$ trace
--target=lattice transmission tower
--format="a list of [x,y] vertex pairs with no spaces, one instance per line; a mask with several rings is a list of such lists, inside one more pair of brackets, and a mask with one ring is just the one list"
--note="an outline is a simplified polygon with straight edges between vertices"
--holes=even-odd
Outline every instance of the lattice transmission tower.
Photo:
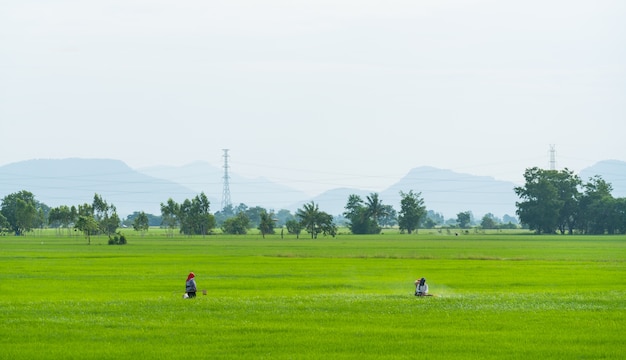
[[229,173],[228,169],[229,169],[228,161],[229,155],[228,153],[229,149],[222,149],[224,154],[223,153],[224,162],[223,169],[224,167],[223,183],[222,204],[221,202],[222,209],[232,206],[230,194],[229,183]]
[[551,144],[550,147],[550,170],[556,170],[556,152],[555,145]]

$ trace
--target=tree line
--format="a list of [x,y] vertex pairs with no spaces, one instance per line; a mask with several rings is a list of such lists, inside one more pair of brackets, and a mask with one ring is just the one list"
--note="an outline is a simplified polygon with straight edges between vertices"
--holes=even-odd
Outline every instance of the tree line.
[[[0,233],[11,232],[18,236],[37,228],[54,227],[59,233],[81,231],[90,243],[91,235],[106,235],[115,243],[125,242],[117,228],[129,225],[143,235],[152,226],[158,225],[167,229],[167,234],[173,236],[175,232],[186,235],[208,235],[218,228],[225,234],[245,234],[249,229],[256,228],[262,235],[275,234],[277,228],[299,237],[302,231],[306,231],[312,239],[319,235],[336,236],[339,219],[319,209],[319,205],[313,202],[305,204],[293,214],[284,208],[277,212],[257,206],[251,208],[242,203],[235,207],[231,205],[211,214],[210,202],[204,193],[178,203],[171,198],[160,204],[161,216],[137,212],[131,215],[123,223],[119,217],[116,208],[96,193],[92,202],[76,206],[62,206],[51,208],[35,199],[33,193],[23,190],[4,197],[0,204]],[[534,167],[524,172],[525,184],[513,189],[520,199],[516,204],[516,212],[522,225],[540,234],[562,233],[603,234],[626,233],[626,198],[613,198],[611,185],[597,175],[585,183],[570,170],[546,170]],[[352,234],[379,234],[383,227],[396,226],[404,233],[414,233],[420,228],[430,228],[445,224],[442,215],[426,209],[421,193],[412,191],[401,193],[400,209],[396,211],[392,206],[384,204],[377,193],[372,193],[364,198],[358,195],[350,195],[341,216],[341,225],[348,227]],[[480,222],[481,228],[518,227],[509,221],[508,225],[500,224],[493,214],[485,214]],[[454,227],[467,228],[476,223],[470,210],[458,213]]]
[[[277,225],[281,226],[281,235],[284,230],[299,237],[302,231],[306,231],[312,239],[322,235],[335,237],[338,227],[333,216],[319,209],[319,205],[313,202],[305,204],[293,214],[284,209],[276,213],[260,207],[248,208],[244,203],[236,207],[228,206],[212,215],[210,208],[210,200],[202,193],[179,204],[171,198],[160,204],[161,213],[159,225],[167,229],[167,234],[173,236],[175,231],[187,235],[210,235],[217,226],[226,234],[245,234],[250,228],[257,228],[263,237],[267,234],[275,234]],[[93,235],[105,235],[112,239],[120,239],[118,229],[121,224],[115,205],[109,203],[100,195],[96,193],[92,202],[76,206],[64,205],[52,208],[36,200],[31,192],[24,190],[3,197],[0,207],[0,232],[12,232],[18,236],[37,228],[51,227],[56,228],[59,233],[77,231],[83,232],[89,244]],[[401,210],[397,213],[391,206],[383,204],[376,193],[369,194],[365,201],[355,194],[350,196],[343,215],[351,231],[356,234],[379,234],[383,225],[393,225],[396,220],[401,230],[410,233],[415,231],[427,212],[420,194],[410,191],[402,194]],[[135,212],[132,216],[132,228],[143,235],[150,228],[150,221],[157,217],[143,212]]]
[[613,190],[612,185],[598,176],[591,177],[588,182],[584,182],[570,170],[547,170],[534,167],[526,170],[524,174],[525,185],[513,189],[520,199],[516,204],[517,211],[520,221],[536,232],[550,234],[557,232],[563,234],[567,233],[594,234],[626,234],[626,198],[614,198],[611,194]]

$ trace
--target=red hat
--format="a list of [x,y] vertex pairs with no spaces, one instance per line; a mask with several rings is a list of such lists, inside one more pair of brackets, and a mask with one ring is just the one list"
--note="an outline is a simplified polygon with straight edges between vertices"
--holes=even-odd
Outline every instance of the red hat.
[[196,276],[195,275],[193,272],[190,272],[188,276],[187,281],[188,281]]

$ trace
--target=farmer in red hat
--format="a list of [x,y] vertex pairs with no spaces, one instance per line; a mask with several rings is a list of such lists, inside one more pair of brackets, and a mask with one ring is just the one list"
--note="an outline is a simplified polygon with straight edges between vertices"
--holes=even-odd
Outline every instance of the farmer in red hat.
[[196,293],[197,289],[195,279],[195,274],[192,272],[190,272],[187,278],[186,283],[186,293],[188,297],[188,298],[192,298],[196,297]]

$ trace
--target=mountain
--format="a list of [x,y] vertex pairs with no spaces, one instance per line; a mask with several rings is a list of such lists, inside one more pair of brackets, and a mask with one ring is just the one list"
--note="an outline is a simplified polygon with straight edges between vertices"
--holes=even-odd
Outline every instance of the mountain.
[[601,161],[591,166],[580,171],[579,176],[583,182],[588,182],[590,178],[596,175],[600,175],[606,182],[610,183],[613,187],[612,195],[616,198],[621,198],[626,197],[626,162],[615,160],[604,160],[606,161]]
[[515,216],[515,203],[518,199],[513,190],[516,185],[512,182],[497,180],[491,177],[465,174],[427,166],[421,166],[413,169],[399,181],[380,193],[380,199],[400,210],[400,191],[407,192],[411,190],[415,192],[421,192],[426,208],[442,214],[446,218],[455,218],[458,213],[470,210],[478,221],[486,213],[491,213],[499,217],[506,215]]
[[[179,167],[163,166],[134,170],[121,161],[106,159],[31,160],[0,166],[0,199],[9,194],[22,190],[32,191],[36,199],[52,207],[63,205],[76,205],[92,202],[94,194],[98,193],[108,202],[116,206],[121,218],[138,210],[160,215],[160,204],[170,198],[180,202],[204,192],[211,202],[211,212],[218,211],[221,207],[223,184],[223,170],[204,162],[195,162]],[[513,190],[516,184],[486,176],[469,175],[432,167],[422,166],[413,169],[397,182],[378,194],[383,204],[392,205],[396,210],[400,209],[400,191],[421,192],[427,209],[443,214],[445,218],[455,218],[460,211],[471,211],[477,220],[487,213],[492,213],[497,216],[515,215],[515,203],[518,199]],[[263,178],[247,178],[230,173],[229,185],[233,206],[244,202],[248,207],[257,206],[276,210],[287,209],[293,212],[312,200],[319,205],[320,210],[335,215],[342,214],[349,195],[356,194],[364,199],[371,191],[353,188],[340,188],[329,190],[313,198],[302,192]],[[626,162],[607,159],[579,172],[584,182],[591,176],[599,175],[614,186],[613,197],[626,197]]]
[[116,206],[119,216],[123,217],[135,211],[144,211],[148,213],[160,214],[160,203],[167,201],[170,197],[176,201],[181,203],[184,199],[193,197],[198,194],[193,190],[174,182],[153,177],[135,171],[119,160],[99,159],[46,159],[31,160],[10,164],[0,167],[0,199],[11,193],[26,190],[35,195],[35,199],[52,207],[63,205],[73,206],[88,203],[92,203],[95,193],[101,195],[105,201]]
[[[264,208],[277,210],[284,209],[296,210],[289,205],[310,197],[305,193],[271,181],[262,177],[252,178],[243,177],[234,173],[229,173],[229,187],[232,205],[236,206],[241,203],[245,203],[249,207],[260,206]],[[211,199],[212,211],[217,211],[222,208],[223,180],[223,169],[214,166],[206,162],[197,161],[183,166],[164,166],[145,168],[137,170],[144,174],[178,183],[193,190],[198,193],[203,192],[210,198],[219,199],[215,202]]]
[[[397,182],[379,193],[379,197],[385,205],[391,205],[399,212],[401,197],[399,191],[407,193],[411,190],[416,193],[420,192],[427,210],[431,210],[443,214],[445,218],[455,218],[459,212],[472,211],[474,217],[480,219],[485,213],[492,213],[500,218],[506,214],[515,217],[515,202],[518,200],[513,190],[516,185],[512,182],[500,181],[490,177],[457,173],[453,171],[424,166],[415,168]],[[355,189],[342,188],[328,191],[312,199],[320,205],[321,210],[335,215],[343,213],[349,194],[359,195],[364,201],[371,192]]]

